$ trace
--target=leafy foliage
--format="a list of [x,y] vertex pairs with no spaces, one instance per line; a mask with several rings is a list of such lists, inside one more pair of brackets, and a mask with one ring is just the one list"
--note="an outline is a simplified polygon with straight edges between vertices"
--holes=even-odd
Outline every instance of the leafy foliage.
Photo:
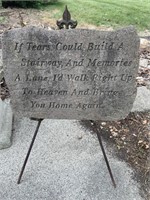
[[5,8],[9,7],[13,7],[28,8],[37,8],[41,6],[39,5],[46,4],[50,3],[57,2],[57,0],[46,0],[30,1],[23,1],[25,0],[19,1],[11,1],[3,0],[2,2],[2,6]]

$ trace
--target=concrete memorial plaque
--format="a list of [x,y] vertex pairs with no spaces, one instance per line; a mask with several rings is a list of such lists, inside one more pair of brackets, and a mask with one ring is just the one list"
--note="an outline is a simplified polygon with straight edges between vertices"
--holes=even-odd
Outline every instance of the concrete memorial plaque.
[[44,29],[33,27],[26,27],[19,29],[15,29],[5,32],[3,36],[3,63],[6,82],[10,90],[13,111],[21,116],[39,118],[71,119],[104,120],[116,120],[124,118],[128,115],[132,107],[136,94],[136,77],[138,69],[139,57],[138,59],[139,39],[134,28],[130,27],[111,32],[103,32],[96,30],[55,30],[49,31]]

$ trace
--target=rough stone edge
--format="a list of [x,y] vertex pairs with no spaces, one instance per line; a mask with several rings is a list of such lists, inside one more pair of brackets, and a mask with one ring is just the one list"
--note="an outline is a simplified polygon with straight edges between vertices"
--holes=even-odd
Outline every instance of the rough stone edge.
[[[39,31],[43,31],[43,33],[50,33],[50,31],[55,32],[57,32],[59,36],[60,30],[49,30],[34,26],[26,26],[26,27],[8,30],[4,32],[4,34],[2,36],[2,47],[6,48],[5,47],[5,43],[3,38],[7,38],[9,34],[10,35],[14,35],[14,33],[19,34],[19,32],[23,32],[21,31],[28,32]],[[137,33],[137,31],[135,27],[133,26],[128,26],[115,30],[107,32],[109,31],[92,30],[89,31],[94,32],[100,32],[107,35],[108,34],[114,34],[112,33],[118,34],[116,35],[122,34],[126,35],[126,33],[130,34],[135,35],[135,41],[136,39],[138,43],[139,41],[138,47],[140,47],[140,39]],[[75,33],[81,30],[82,32],[90,30],[88,29],[73,29],[75,30],[69,29],[68,32],[75,32]],[[123,116],[121,118],[117,118],[112,121],[114,121],[121,119],[124,119],[128,115],[132,108],[133,104],[132,105],[128,113],[127,113]],[[33,117],[28,115],[27,116],[20,113],[17,114],[21,117]],[[66,30],[62,30],[61,33],[66,32]],[[107,119],[107,121],[111,121],[113,120],[111,119]],[[134,102],[136,95],[136,93],[133,100],[133,102]],[[4,54],[2,54],[2,59],[4,58]],[[139,60],[137,62],[138,64],[136,65],[139,65]],[[4,69],[4,74],[5,72],[5,67]],[[136,88],[136,92],[137,94],[137,90]],[[135,53],[138,54],[138,53],[139,52]],[[15,109],[14,112],[15,114]],[[77,119],[80,120],[82,119]],[[17,33],[16,31],[17,29]],[[40,116],[39,118],[41,118]],[[62,119],[64,119],[63,117]],[[65,119],[67,119],[66,117]],[[72,119],[74,119],[73,117]],[[138,71],[138,68],[137,69]]]
[[[1,123],[0,126],[0,133],[1,131],[0,137],[2,136],[2,138],[0,138],[0,146],[0,150],[7,148],[9,148],[12,144],[12,134],[13,118],[13,114],[10,103],[10,99],[5,99],[3,102],[0,98],[1,103],[6,105],[4,105],[5,112],[4,115],[2,115],[3,118]],[[8,113],[9,111],[9,115]],[[2,109],[3,111],[3,108]]]

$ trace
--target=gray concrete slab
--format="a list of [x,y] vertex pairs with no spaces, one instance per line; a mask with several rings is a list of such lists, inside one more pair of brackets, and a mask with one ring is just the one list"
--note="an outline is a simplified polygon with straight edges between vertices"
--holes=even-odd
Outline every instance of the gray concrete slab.
[[107,152],[108,156],[113,172],[117,185],[116,189],[113,188],[105,163],[98,141],[95,135],[91,134],[89,131],[82,128],[78,121],[60,120],[45,120],[43,121],[36,139],[35,144],[21,183],[20,186],[16,184],[19,173],[26,153],[34,131],[37,123],[25,118],[16,122],[15,125],[13,144],[11,148],[0,151],[0,200],[142,200],[139,194],[139,186],[133,179],[133,171],[123,162],[114,157]]
[[[1,81],[4,75],[3,71],[2,62],[2,49],[0,49],[0,81]],[[0,40],[1,40],[1,39],[0,38]]]
[[134,102],[132,110],[132,112],[139,112],[150,111],[150,89],[148,89],[144,86],[140,87],[138,87],[137,90],[137,95]]
[[9,99],[5,99],[3,102],[0,98],[0,149],[7,148],[11,146],[12,127],[13,115],[12,110],[10,105],[10,101]]
[[2,68],[2,49],[0,49],[0,71]]

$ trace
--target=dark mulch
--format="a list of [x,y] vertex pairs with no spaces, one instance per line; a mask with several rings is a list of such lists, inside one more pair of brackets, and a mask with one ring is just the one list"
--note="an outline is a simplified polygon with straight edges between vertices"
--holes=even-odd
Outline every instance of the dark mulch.
[[147,200],[149,200],[150,194],[148,193],[149,189],[150,166],[148,164],[149,160],[149,151],[150,145],[149,141],[150,135],[150,113],[130,113],[128,117],[125,119],[113,122],[95,121],[97,122],[85,121],[81,121],[81,124],[87,128],[88,128],[94,132],[95,130],[95,122],[97,125],[98,131],[100,132],[104,140],[107,141],[107,144],[110,144],[110,147],[113,147],[115,155],[121,159],[126,161],[135,171],[135,176],[136,180],[140,183],[141,187],[141,195]]
[[147,65],[147,67],[145,66],[140,66],[138,71],[137,82],[137,86],[146,86],[149,82],[150,84],[150,52],[144,51],[140,53],[140,58],[143,59],[147,59],[148,61],[149,68]]
[[[150,200],[150,195],[149,191],[150,185],[150,113],[130,113],[126,119],[113,122],[95,121],[97,122],[85,121],[81,121],[81,124],[87,128],[95,132],[95,122],[97,125],[98,129],[101,133],[103,138],[112,147],[113,145],[115,155],[119,158],[125,161],[135,170],[135,174],[136,180],[140,183],[141,189],[141,194],[146,200]],[[140,66],[139,69],[137,79],[137,87],[146,86],[150,83],[150,68],[144,66],[144,67]],[[148,59],[148,63],[150,67],[150,52],[144,51],[140,53],[140,59]]]
[[3,100],[10,97],[10,95],[9,90],[7,86],[4,78],[3,78],[0,83],[0,98]]

